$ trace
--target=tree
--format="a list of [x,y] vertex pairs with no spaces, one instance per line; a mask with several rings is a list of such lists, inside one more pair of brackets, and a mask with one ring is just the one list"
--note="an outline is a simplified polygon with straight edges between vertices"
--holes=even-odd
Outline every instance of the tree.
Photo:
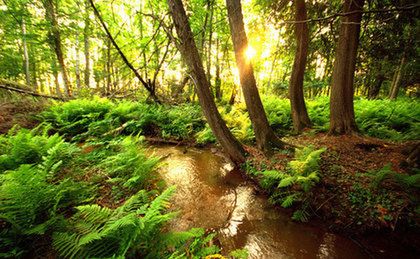
[[230,27],[232,40],[234,48],[236,60],[240,78],[240,82],[251,121],[254,131],[258,148],[263,151],[267,151],[274,147],[283,147],[283,142],[280,141],[270,126],[265,113],[257,88],[252,65],[251,60],[247,59],[245,54],[248,47],[248,42],[244,27],[242,11],[240,0],[226,0]]
[[67,71],[67,68],[65,64],[63,51],[62,44],[61,35],[58,22],[57,17],[56,7],[53,0],[43,0],[43,4],[46,12],[46,19],[50,24],[50,28],[49,35],[50,43],[56,55],[57,59],[62,75],[64,83],[65,92],[68,97],[71,96],[71,86]]
[[100,23],[105,31],[108,38],[117,51],[120,56],[126,65],[135,75],[149,93],[151,98],[157,103],[160,103],[160,101],[156,95],[155,88],[153,84],[152,84],[150,80],[145,80],[134,67],[132,63],[128,60],[125,54],[124,54],[112,35],[111,34],[103,19],[95,5],[94,6],[93,0],[89,0],[91,6],[93,10],[95,15],[98,19]]
[[241,163],[245,161],[245,152],[242,146],[234,137],[227,127],[218,111],[210,90],[210,85],[206,77],[202,63],[189,23],[182,1],[183,0],[168,0],[169,9],[180,41],[177,45],[185,62],[191,71],[192,78],[196,86],[200,104],[204,114],[216,138],[226,153],[234,163]]
[[364,0],[345,0],[343,9],[345,13],[350,13],[341,18],[340,32],[338,42],[332,77],[330,104],[330,134],[350,134],[358,130],[355,120],[353,100],[354,93],[354,89],[353,85],[360,30]]
[[295,32],[297,47],[295,55],[294,63],[289,86],[289,94],[293,124],[295,131],[300,132],[303,128],[312,126],[308,115],[304,99],[303,90],[304,75],[307,57],[309,41],[309,35],[307,22],[302,22],[307,19],[305,0],[297,0],[294,2],[295,12],[295,18],[297,22],[295,25]]
[[89,0],[85,0],[85,7],[84,20],[85,24],[83,32],[84,38],[84,51],[85,61],[84,80],[84,84],[86,88],[89,88],[90,84],[90,40],[89,40],[91,28],[90,30],[89,4]]

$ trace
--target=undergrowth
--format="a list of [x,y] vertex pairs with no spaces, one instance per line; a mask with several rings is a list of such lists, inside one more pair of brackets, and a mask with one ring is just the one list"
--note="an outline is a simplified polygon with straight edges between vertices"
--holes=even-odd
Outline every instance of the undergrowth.
[[321,154],[327,149],[324,148],[315,150],[311,145],[300,149],[296,149],[294,159],[288,163],[287,170],[283,171],[273,170],[258,171],[250,169],[248,165],[248,171],[259,179],[260,185],[270,193],[270,201],[274,204],[280,204],[282,207],[287,208],[294,206],[297,208],[294,212],[292,218],[296,220],[305,222],[308,221],[310,215],[308,211],[309,199],[312,194],[311,189],[320,180],[319,169],[319,162],[321,158]]
[[[184,258],[187,254],[191,258],[199,258],[219,252],[219,248],[211,244],[214,234],[208,235],[201,229],[194,229],[184,232],[173,233],[161,230],[165,223],[174,217],[177,213],[167,213],[166,209],[170,203],[170,198],[175,189],[171,187],[163,191],[156,185],[157,178],[154,173],[159,159],[146,156],[140,147],[141,138],[129,137],[96,140],[82,145],[67,142],[58,134],[48,136],[48,128],[39,127],[31,131],[16,128],[0,138],[1,147],[0,152],[0,227],[0,257],[19,258],[35,254],[46,257],[56,253],[65,258],[144,258]],[[49,244],[51,250],[38,254],[38,248]],[[118,200],[111,192],[116,190],[122,195]]]
[[[63,103],[54,104],[40,115],[40,120],[51,124],[53,130],[64,136],[75,141],[84,141],[93,137],[110,138],[121,134],[126,135],[137,134],[168,139],[195,141],[200,144],[215,142],[215,138],[205,120],[198,104],[186,104],[173,106],[124,101],[113,102],[107,99],[96,97],[90,99],[78,99]],[[420,104],[414,100],[402,99],[394,101],[386,100],[368,100],[357,97],[354,102],[356,121],[362,133],[374,137],[392,140],[417,140],[420,129]],[[231,131],[241,142],[251,143],[255,140],[251,124],[244,103],[232,105],[220,105],[219,110]],[[292,133],[292,122],[290,112],[290,104],[288,99],[283,99],[273,96],[263,96],[263,102],[268,119],[272,127],[281,135],[286,135]],[[307,100],[308,113],[313,123],[313,128],[319,131],[327,131],[329,127],[329,99],[325,97],[321,97],[311,100]]]

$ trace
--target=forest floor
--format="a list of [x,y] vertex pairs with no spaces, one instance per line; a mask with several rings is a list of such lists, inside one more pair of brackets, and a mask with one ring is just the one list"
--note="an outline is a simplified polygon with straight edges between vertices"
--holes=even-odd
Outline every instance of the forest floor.
[[[391,142],[379,139],[359,135],[343,136],[332,136],[325,133],[314,133],[309,131],[301,135],[289,137],[285,139],[288,143],[301,147],[311,145],[317,148],[327,148],[320,161],[320,182],[310,190],[309,201],[313,224],[323,224],[334,232],[340,232],[357,239],[370,250],[376,250],[374,246],[383,247],[385,242],[393,243],[397,242],[414,252],[420,251],[419,229],[420,219],[416,209],[420,195],[418,188],[410,188],[386,176],[380,179],[380,173],[392,171],[401,175],[412,175],[418,168],[419,157],[415,157],[414,165],[407,163],[407,156],[419,145],[419,141],[399,142]],[[285,152],[278,152],[268,159],[253,147],[248,146],[247,150],[252,156],[251,161],[257,170],[271,170],[286,171],[287,163],[293,158],[293,154]],[[292,214],[292,209],[285,209],[286,213]],[[375,179],[381,181],[375,185]],[[382,238],[386,235],[387,239]]]
[[33,117],[40,112],[45,108],[46,104],[45,102],[35,102],[32,100],[28,100],[28,102],[21,100],[6,102],[0,100],[0,134],[4,134],[15,125],[19,125],[24,128],[34,128],[39,122]]
[[[310,190],[311,194],[309,200],[312,217],[311,224],[321,223],[327,226],[330,230],[343,233],[353,237],[364,236],[358,241],[369,247],[376,246],[376,236],[385,235],[390,238],[386,242],[397,242],[414,251],[420,251],[419,229],[420,219],[417,208],[420,197],[419,188],[410,188],[395,181],[389,177],[376,182],[381,176],[381,172],[392,171],[401,175],[411,175],[418,167],[418,157],[415,157],[414,165],[407,163],[407,158],[410,152],[419,145],[419,141],[399,142],[392,142],[360,135],[342,136],[331,136],[325,133],[314,133],[314,131],[307,131],[301,135],[286,137],[287,142],[299,147],[311,145],[317,148],[327,148],[320,161],[320,182]],[[4,134],[16,124],[26,128],[33,128],[38,124],[34,116],[45,108],[44,102],[27,105],[23,101],[0,103],[0,134]],[[268,159],[252,146],[246,146],[246,150],[251,154],[250,159],[254,167],[258,170],[274,169],[280,171],[286,170],[288,162],[293,159],[293,152],[278,151]],[[148,136],[152,143],[158,143],[162,140],[154,136]],[[181,144],[191,145],[194,143],[187,140]],[[170,140],[169,144],[177,144],[176,140]],[[292,214],[292,210],[285,209],[286,213]],[[383,238],[377,242],[385,242]]]

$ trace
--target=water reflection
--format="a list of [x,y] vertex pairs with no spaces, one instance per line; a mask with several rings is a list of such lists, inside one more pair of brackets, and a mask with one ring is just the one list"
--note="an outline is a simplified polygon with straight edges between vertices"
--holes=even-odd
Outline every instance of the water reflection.
[[169,185],[177,185],[177,191],[173,199],[173,208],[181,211],[180,216],[171,222],[170,228],[177,231],[186,230],[193,227],[213,228],[219,232],[219,238],[224,252],[240,248],[247,248],[251,258],[367,258],[359,247],[349,240],[320,229],[292,222],[288,216],[282,214],[267,203],[266,197],[255,194],[252,184],[246,183],[238,172],[230,172],[231,168],[219,157],[207,150],[189,149],[186,154],[184,148],[172,147],[156,147],[156,155],[165,156],[169,155],[161,171],[161,175]]

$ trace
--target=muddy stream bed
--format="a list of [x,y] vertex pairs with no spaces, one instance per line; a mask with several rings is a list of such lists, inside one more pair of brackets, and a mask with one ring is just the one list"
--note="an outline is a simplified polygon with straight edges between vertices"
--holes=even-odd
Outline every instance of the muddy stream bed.
[[[288,215],[270,205],[265,195],[257,193],[252,183],[245,181],[239,172],[231,171],[231,166],[221,157],[214,153],[209,149],[201,149],[167,146],[159,146],[150,148],[155,155],[166,157],[160,170],[161,175],[168,185],[176,185],[177,189],[171,203],[174,209],[180,211],[179,217],[171,221],[169,228],[176,231],[186,230],[193,227],[217,230],[223,254],[228,254],[229,251],[241,248],[247,249],[251,258],[367,258],[371,257],[365,250],[352,240],[332,233],[326,229],[293,222]],[[381,251],[386,258],[387,251]]]

